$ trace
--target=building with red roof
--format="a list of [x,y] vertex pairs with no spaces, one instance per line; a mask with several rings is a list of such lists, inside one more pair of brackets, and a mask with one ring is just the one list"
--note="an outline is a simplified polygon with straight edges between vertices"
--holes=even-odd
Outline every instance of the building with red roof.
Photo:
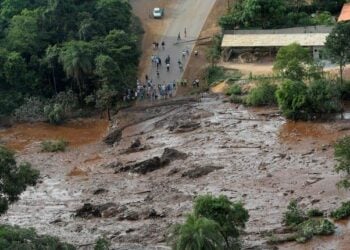
[[350,21],[350,3],[346,3],[348,4],[344,4],[342,10],[338,19],[338,22],[346,21]]

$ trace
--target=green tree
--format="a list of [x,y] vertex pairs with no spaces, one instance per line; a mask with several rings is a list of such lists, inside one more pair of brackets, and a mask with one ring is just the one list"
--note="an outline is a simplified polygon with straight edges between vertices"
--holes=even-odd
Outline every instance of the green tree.
[[106,110],[108,120],[110,121],[111,120],[111,116],[110,112],[111,106],[112,106],[114,97],[117,95],[117,91],[116,91],[106,84],[103,84],[101,88],[97,90],[96,95],[96,107],[103,110]]
[[129,29],[131,22],[131,6],[128,1],[124,0],[98,0],[96,4],[96,21],[104,25],[107,32],[113,29],[117,29],[126,31]]
[[289,79],[296,80],[302,80],[307,72],[307,65],[312,63],[312,58],[310,52],[307,48],[301,47],[298,43],[293,43],[289,45],[281,48],[280,48],[277,54],[276,59],[274,65],[274,70],[276,70],[285,77]]
[[345,64],[349,62],[350,54],[350,22],[342,22],[336,24],[336,25],[328,36],[327,35],[325,46],[326,52],[331,60],[336,63],[339,64],[340,82],[343,83],[343,72]]
[[14,50],[23,54],[28,53],[33,54],[39,50],[39,46],[42,46],[43,44],[40,40],[40,36],[38,20],[39,19],[40,11],[39,9],[33,10],[29,10],[25,9],[18,15],[12,17],[9,28],[7,36],[7,43],[10,49]]
[[306,84],[300,81],[285,80],[279,87],[276,93],[277,99],[278,104],[280,109],[285,116],[294,120],[301,119],[306,119],[309,115],[305,112],[305,108],[307,104],[308,99],[307,98],[307,88]]
[[0,145],[0,214],[4,213],[8,210],[8,205],[15,201],[19,200],[19,195],[25,190],[28,185],[34,186],[39,176],[39,171],[32,169],[29,163],[22,163],[18,165],[15,160],[14,153],[10,150]]
[[237,25],[245,27],[255,27],[270,28],[278,26],[283,23],[281,17],[285,15],[287,4],[286,0],[246,0],[237,2],[231,10],[230,13],[220,18],[219,24],[224,28],[229,29],[235,28]]
[[317,118],[325,114],[329,114],[341,111],[340,98],[340,94],[337,88],[337,86],[324,79],[317,79],[319,80],[314,80],[309,84],[307,92],[308,103],[307,106],[307,112],[311,115]]
[[27,73],[27,67],[24,59],[19,53],[15,52],[10,52],[7,57],[6,60],[3,65],[3,73],[7,84],[12,87],[23,92],[25,84],[25,77]]
[[86,75],[92,73],[93,67],[93,53],[92,46],[88,42],[72,40],[63,44],[59,56],[59,60],[62,64],[64,70],[67,76],[73,78],[77,84],[79,91],[79,96],[82,100],[82,93],[85,86],[84,81]]
[[197,217],[204,217],[214,221],[219,224],[219,231],[223,237],[226,243],[226,247],[230,249],[237,244],[237,239],[244,228],[247,221],[248,221],[249,217],[248,211],[244,208],[242,203],[239,202],[235,203],[231,202],[226,196],[222,195],[218,197],[215,197],[211,195],[203,195],[205,196],[200,196],[195,200],[194,209],[194,215]]
[[347,136],[337,141],[334,147],[334,156],[338,163],[335,167],[335,169],[337,173],[342,172],[344,172],[345,176],[343,177],[341,181],[339,181],[337,185],[342,188],[349,189],[350,187],[350,137],[348,136]]
[[173,229],[173,234],[171,238],[172,249],[177,250],[181,250],[185,249],[192,250],[217,250],[224,249],[223,244],[224,240],[222,236],[219,231],[220,227],[218,223],[214,221],[204,217],[198,217],[190,213],[187,218],[185,223],[181,225],[176,225]]

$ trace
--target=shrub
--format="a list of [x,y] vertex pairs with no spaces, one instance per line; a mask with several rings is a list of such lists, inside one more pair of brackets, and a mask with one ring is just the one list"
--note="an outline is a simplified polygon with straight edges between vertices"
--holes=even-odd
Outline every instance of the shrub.
[[68,146],[68,142],[64,140],[60,139],[61,140],[48,140],[41,142],[41,148],[43,152],[61,152],[65,151],[66,147]]
[[324,215],[324,213],[318,209],[311,209],[307,212],[307,216],[310,217],[320,217]]
[[56,104],[60,105],[63,111],[63,113],[65,117],[70,116],[72,115],[73,111],[77,109],[79,106],[78,98],[77,98],[76,94],[74,94],[72,90],[67,90],[69,91],[63,91],[59,93],[51,99],[51,101],[52,105]]
[[335,211],[331,212],[331,217],[335,219],[336,220],[338,220],[346,218],[350,216],[350,201],[346,201],[348,202],[343,202],[341,206],[337,209]]
[[224,241],[223,237],[220,233],[220,227],[218,223],[210,219],[203,217],[198,217],[192,214],[190,214],[187,218],[184,224],[180,225],[181,224],[175,225],[172,229],[172,235],[168,239],[168,243],[171,244],[173,249],[199,249],[197,250],[206,249],[224,249]]
[[236,84],[232,84],[227,91],[226,94],[230,96],[233,95],[240,95],[242,94],[242,90],[240,85]]
[[14,116],[17,121],[41,121],[45,119],[44,108],[47,102],[43,99],[38,97],[28,97],[30,98],[25,98],[24,103],[20,106],[14,111]]
[[283,218],[283,223],[288,226],[293,227],[294,227],[303,222],[307,219],[307,218],[304,212],[299,208],[296,200],[291,200],[287,208],[287,211],[284,213]]
[[94,248],[94,250],[109,250],[110,244],[110,242],[104,238],[102,237],[100,237],[96,242],[96,244]]
[[21,193],[25,190],[27,186],[34,186],[39,178],[39,171],[31,168],[31,166],[29,163],[25,163],[17,164],[15,159],[14,152],[0,145],[0,181],[1,185],[0,192],[0,214],[4,213],[8,209],[8,205],[18,200]]
[[62,105],[60,104],[51,104],[53,105],[48,105],[44,107],[44,112],[49,123],[57,125],[62,123],[64,120],[64,110]]
[[240,104],[245,102],[244,100],[246,99],[242,96],[235,95],[231,95],[230,100],[231,104],[232,103]]
[[310,219],[298,225],[296,241],[301,243],[305,242],[310,239],[315,235],[330,235],[334,233],[335,229],[335,227],[333,223],[326,219]]
[[298,81],[286,80],[281,84],[276,92],[277,99],[278,105],[283,114],[288,118],[295,120],[302,119],[306,119],[307,115],[305,112],[305,108],[307,101],[307,87],[305,83]]
[[232,238],[237,238],[239,235],[241,230],[245,227],[245,223],[248,221],[249,217],[248,211],[244,208],[242,203],[239,202],[235,203],[231,202],[227,197],[222,195],[218,197],[215,197],[211,195],[203,195],[205,196],[200,196],[195,200],[194,209],[194,214],[197,216],[202,216],[215,221],[220,225],[220,230],[227,243]]
[[214,83],[215,82],[220,81],[225,79],[225,72],[223,68],[222,67],[214,66],[210,66],[212,67],[208,67],[206,73],[206,79],[208,84],[210,85]]
[[264,81],[262,81],[254,88],[250,91],[246,99],[246,104],[249,105],[254,106],[258,106],[271,105],[276,104],[276,97],[275,93],[277,89],[277,86],[268,82]]
[[59,249],[64,250],[74,250],[75,247],[67,243],[60,242],[58,238],[50,236],[44,235],[37,235],[34,229],[24,229],[16,226],[0,225],[0,249],[38,249],[55,250]]
[[336,85],[329,82],[324,79],[319,79],[321,80],[316,80],[312,81],[308,87],[307,93],[308,103],[306,109],[310,116],[319,117],[324,114],[328,114],[341,111],[340,104],[340,97],[339,92]]

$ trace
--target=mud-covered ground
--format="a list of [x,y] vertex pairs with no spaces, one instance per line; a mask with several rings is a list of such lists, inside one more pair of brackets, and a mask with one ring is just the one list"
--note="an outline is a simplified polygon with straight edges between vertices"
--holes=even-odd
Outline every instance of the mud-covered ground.
[[[331,145],[337,137],[348,133],[350,125],[347,121],[342,121],[323,123],[288,123],[274,110],[259,109],[251,110],[225,102],[222,96],[206,96],[197,103],[195,99],[184,101],[171,100],[167,103],[144,108],[136,106],[120,112],[113,127],[123,126],[122,139],[112,147],[99,142],[83,146],[70,147],[65,153],[41,153],[38,142],[31,143],[18,156],[19,160],[31,162],[33,166],[41,171],[41,180],[38,185],[25,191],[18,202],[11,206],[7,214],[0,218],[0,222],[36,228],[39,233],[55,235],[82,248],[91,248],[94,240],[103,234],[112,241],[114,249],[146,249],[164,245],[166,229],[173,223],[182,221],[191,208],[193,199],[198,195],[207,193],[227,195],[231,200],[242,200],[249,211],[250,217],[244,238],[246,247],[271,248],[265,244],[265,232],[281,228],[282,214],[291,198],[298,198],[302,207],[308,208],[312,206],[328,211],[338,206],[341,201],[349,197],[349,193],[338,191],[335,184],[339,179],[339,175],[333,172],[333,154]],[[123,166],[149,159],[156,156],[161,156],[165,148],[174,148],[189,155],[186,159],[176,159],[160,169],[144,174],[138,174],[119,171]],[[279,247],[285,249],[345,249],[349,239],[349,224],[338,224],[337,236],[316,239],[306,248],[302,245],[289,244]],[[89,216],[85,218],[75,217],[75,211],[82,207],[85,202],[95,205],[110,203],[100,217]],[[135,149],[129,147],[138,137],[142,145]],[[199,170],[194,174],[187,171],[194,169]],[[201,167],[205,167],[210,171],[204,171]]]

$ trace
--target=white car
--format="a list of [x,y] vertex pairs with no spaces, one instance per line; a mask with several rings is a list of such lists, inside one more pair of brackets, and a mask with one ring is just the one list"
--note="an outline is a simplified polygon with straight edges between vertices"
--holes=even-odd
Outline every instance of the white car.
[[156,18],[162,18],[162,17],[164,13],[164,9],[162,8],[157,7],[153,9],[153,17]]

